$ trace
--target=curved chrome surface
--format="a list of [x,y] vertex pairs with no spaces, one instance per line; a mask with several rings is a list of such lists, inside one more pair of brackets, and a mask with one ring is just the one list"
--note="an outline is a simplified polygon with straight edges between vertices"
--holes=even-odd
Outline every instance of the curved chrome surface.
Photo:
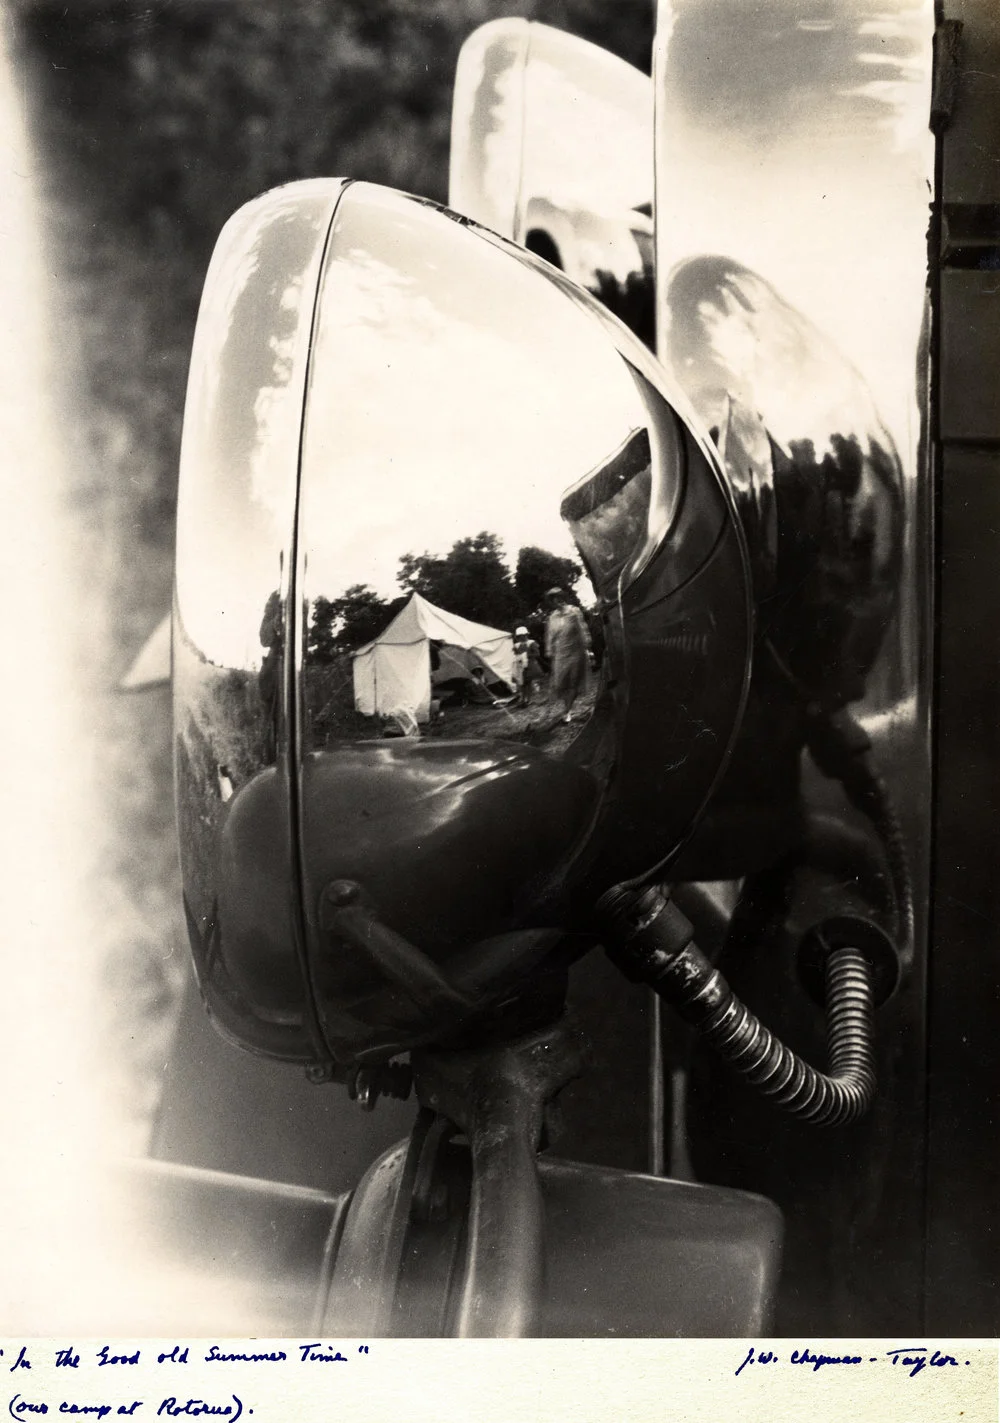
[[[737,0],[660,0],[654,60],[660,353],[669,365],[678,338],[672,334],[673,268],[689,259],[718,254],[749,269],[816,330],[827,353],[842,353],[836,367],[810,354],[815,382],[843,388],[853,367],[857,399],[874,408],[897,453],[902,469],[906,555],[900,586],[901,609],[870,688],[882,711],[913,698],[927,628],[926,565],[918,565],[916,532],[928,478],[918,452],[927,378],[920,375],[926,300],[926,235],[933,170],[933,141],[928,126],[934,17],[930,0],[834,0],[815,13],[797,0],[775,0],[766,20]],[[735,358],[757,393],[756,411],[768,405],[782,441],[809,438],[814,411],[804,409],[797,430],[795,406],[779,413],[775,382],[784,334],[780,320],[769,332],[758,325],[749,349]],[[794,385],[800,399],[807,384],[804,370]],[[684,385],[685,367],[673,371]]]
[[178,806],[188,920],[202,988],[220,1027],[256,1050],[299,1059],[376,1057],[454,1030],[454,1020],[520,993],[609,883],[641,875],[678,850],[723,766],[746,693],[750,630],[745,544],[713,446],[645,348],[564,275],[516,246],[432,204],[361,183],[295,184],[248,207],[225,230],[209,276],[195,347],[185,430],[178,542],[175,698]]
[[449,205],[554,263],[603,302],[652,347],[653,342],[652,141],[652,89],[648,77],[600,47],[550,27],[516,18],[489,22],[469,36],[460,53],[454,89],[450,166]]
[[664,302],[671,315],[663,353],[715,437],[741,513],[754,567],[759,632],[809,700],[835,707],[860,699],[892,618],[899,593],[903,542],[903,476],[895,446],[861,377],[828,340],[764,279],[732,259],[702,256],[677,264],[666,285]]
[[[763,624],[805,686],[829,705],[846,702],[877,732],[883,763],[908,767],[897,793],[910,808],[911,859],[919,867],[928,852],[921,822],[929,790],[930,485],[921,434],[926,402],[926,235],[933,176],[933,140],[928,128],[934,14],[930,0],[834,0],[817,10],[796,0],[775,0],[765,15],[737,0],[660,0],[655,44],[658,337],[660,355],[707,421],[729,438],[735,410],[740,437],[724,454],[735,486],[753,484],[749,520]],[[799,773],[787,758],[801,742],[800,711],[780,690],[790,679],[757,658],[744,735],[734,757],[744,765],[747,787],[773,750],[786,758],[784,774],[759,783],[754,796],[796,796]],[[801,610],[794,566],[814,553]],[[764,515],[769,483],[775,494],[774,526],[754,535]],[[808,625],[819,620],[811,650]]]
[[[330,1040],[348,1043],[359,1019],[402,1042],[428,1030],[401,993],[384,991],[372,969],[323,925],[323,889],[341,879],[359,883],[382,921],[442,965],[473,999],[497,993],[497,974],[509,987],[546,942],[608,884],[651,868],[686,835],[724,760],[744,696],[748,635],[744,554],[723,480],[705,441],[678,419],[654,364],[640,344],[544,262],[430,204],[358,182],[347,189],[337,209],[324,265],[310,365],[301,470],[296,598],[303,894],[319,1007]],[[550,662],[528,674],[519,628],[528,628],[527,662]]]
[[[189,929],[201,988],[216,1022],[230,1036],[280,1056],[316,1057],[290,904],[294,871],[289,814],[286,630],[293,557],[299,445],[310,334],[322,253],[342,183],[330,180],[289,185],[239,210],[221,234],[205,284],[190,368],[180,472],[173,649],[175,767],[181,864]],[[239,867],[249,848],[267,871],[248,880]]]
[[[817,9],[796,0],[771,0],[765,24],[760,13],[737,0],[660,0],[654,61],[656,96],[657,261],[662,276],[687,257],[718,253],[742,263],[769,282],[856,366],[899,450],[909,478],[915,477],[920,395],[914,379],[924,307],[927,226],[933,170],[933,142],[928,126],[934,18],[931,0],[832,0]],[[670,320],[665,286],[660,299],[665,342]]]
[[[930,116],[935,10],[931,0],[770,0],[660,0],[655,48],[658,332],[662,356],[703,409],[718,379],[769,428],[773,441],[779,583],[784,549],[815,552],[798,629],[793,577],[782,591],[793,622],[775,630],[808,654],[806,623],[826,615],[805,671],[829,704],[849,700],[836,722],[847,734],[832,757],[823,742],[831,727],[759,646],[744,724],[729,770],[688,858],[675,872],[693,877],[749,877],[728,967],[773,1017],[809,1035],[795,961],[795,941],[818,917],[840,912],[858,893],[864,914],[885,912],[864,866],[869,855],[893,878],[897,905],[917,899],[895,928],[903,962],[899,993],[878,1011],[880,1095],[869,1126],[849,1143],[804,1152],[800,1133],[756,1117],[719,1074],[700,1073],[688,1116],[695,1167],[773,1197],[795,1221],[784,1324],[807,1314],[833,1333],[876,1327],[921,1294],[918,1242],[925,1225],[926,985],[930,826],[933,548],[928,376],[927,242],[935,175]],[[880,1295],[828,1283],[857,1281],[876,1254],[890,1283]],[[818,651],[832,630],[833,677]],[[759,930],[771,913],[785,925],[784,936]],[[859,720],[872,745],[867,758],[853,726]],[[797,448],[808,456],[795,470],[782,464]],[[850,780],[866,758],[870,781]],[[856,449],[834,440],[855,435]],[[898,566],[898,593],[887,586]]]

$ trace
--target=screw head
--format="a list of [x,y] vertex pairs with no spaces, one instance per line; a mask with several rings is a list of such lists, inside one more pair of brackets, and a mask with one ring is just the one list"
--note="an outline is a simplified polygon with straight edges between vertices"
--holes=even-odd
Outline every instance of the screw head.
[[356,882],[344,879],[331,882],[326,889],[326,897],[329,902],[336,907],[345,907],[356,901],[360,893],[360,887]]

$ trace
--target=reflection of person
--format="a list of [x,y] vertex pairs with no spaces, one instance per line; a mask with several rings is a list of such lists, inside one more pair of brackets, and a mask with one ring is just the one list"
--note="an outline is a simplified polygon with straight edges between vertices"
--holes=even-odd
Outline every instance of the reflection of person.
[[564,590],[560,588],[552,588],[544,595],[549,610],[545,634],[545,650],[551,664],[551,685],[555,697],[562,702],[564,710],[563,721],[571,722],[573,704],[586,688],[590,648],[590,638],[585,618],[580,608],[570,602]]
[[530,703],[533,689],[541,683],[543,675],[538,644],[530,635],[527,627],[522,625],[516,628],[513,641],[514,663],[514,677],[517,691],[522,703],[526,705]]
[[281,696],[281,675],[283,640],[283,608],[279,592],[273,591],[267,600],[260,628],[259,639],[266,651],[258,675],[258,690],[265,712],[265,735],[264,758],[267,764],[274,763],[277,755],[277,734]]

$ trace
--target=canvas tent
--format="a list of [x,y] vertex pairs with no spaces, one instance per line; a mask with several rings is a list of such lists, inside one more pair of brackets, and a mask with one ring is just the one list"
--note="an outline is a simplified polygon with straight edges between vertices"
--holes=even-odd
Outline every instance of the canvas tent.
[[155,686],[168,684],[171,676],[171,617],[169,613],[157,624],[119,684],[119,691],[140,691]]
[[434,677],[471,676],[472,668],[481,664],[487,674],[487,680],[513,684],[513,641],[511,633],[478,624],[438,608],[416,592],[379,637],[353,654],[353,684],[356,709],[366,715],[389,715],[401,709],[410,710],[421,723],[430,717],[432,673],[431,641],[438,645],[439,670]]

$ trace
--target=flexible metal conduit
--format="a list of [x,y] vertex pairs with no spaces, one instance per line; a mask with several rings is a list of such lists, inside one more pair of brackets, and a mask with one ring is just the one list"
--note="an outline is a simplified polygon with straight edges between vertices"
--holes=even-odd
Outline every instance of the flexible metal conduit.
[[793,1114],[819,1125],[840,1125],[856,1120],[871,1107],[876,1089],[873,1037],[873,971],[865,955],[855,947],[832,948],[826,960],[826,1002],[830,1072],[817,1071],[772,1034],[732,991],[725,979],[692,942],[693,928],[660,886],[638,891],[609,891],[599,907],[607,953],[630,980],[647,984],[701,1034],[722,1056],[764,1094]]
[[895,915],[894,933],[902,948],[906,949],[913,944],[915,921],[914,894],[906,838],[886,782],[879,774],[873,757],[871,740],[864,727],[845,710],[834,713],[817,713],[809,717],[807,742],[812,759],[825,775],[840,782],[850,802],[869,820],[884,847],[893,891]]

